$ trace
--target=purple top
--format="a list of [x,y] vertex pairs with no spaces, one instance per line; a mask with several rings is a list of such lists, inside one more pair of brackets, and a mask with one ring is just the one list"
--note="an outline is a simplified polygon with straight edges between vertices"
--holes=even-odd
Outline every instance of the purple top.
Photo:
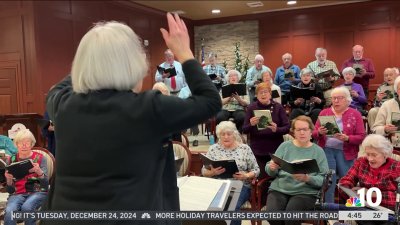
[[[259,156],[269,155],[270,153],[274,153],[279,146],[283,141],[283,135],[288,133],[290,126],[288,118],[285,110],[282,105],[278,103],[271,100],[271,103],[268,105],[263,105],[257,100],[249,105],[247,108],[245,120],[243,126],[243,132],[250,135],[250,146],[253,151],[254,155]],[[256,126],[251,126],[250,122],[250,118],[254,117],[254,110],[270,110],[273,122],[277,124],[277,128],[276,132],[272,132],[272,130],[268,128],[262,130],[258,130]]]
[[358,109],[363,109],[364,105],[367,103],[367,99],[364,92],[363,88],[360,84],[356,83],[352,82],[354,83],[348,84],[344,84],[340,86],[347,86],[345,87],[351,86],[351,90],[357,91],[358,95],[360,96],[356,97],[358,98],[352,97],[352,101],[350,105],[351,108]]
[[361,60],[356,60],[352,57],[344,62],[341,69],[343,71],[344,68],[349,67],[353,67],[353,64],[362,64],[364,69],[366,70],[366,74],[365,75],[361,77],[358,75],[355,76],[354,81],[356,83],[361,84],[363,88],[368,88],[369,83],[369,79],[373,79],[375,76],[375,69],[371,59],[365,58],[359,59]]

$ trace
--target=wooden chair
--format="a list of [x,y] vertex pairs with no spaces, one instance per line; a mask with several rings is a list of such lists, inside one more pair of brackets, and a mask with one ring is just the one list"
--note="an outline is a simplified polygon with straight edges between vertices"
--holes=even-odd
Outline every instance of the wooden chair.
[[184,158],[184,160],[180,169],[178,173],[179,176],[185,176],[191,174],[190,170],[192,162],[191,152],[190,152],[189,148],[184,145],[183,143],[174,141],[172,143],[175,156],[175,157],[180,158]]
[[32,151],[37,152],[43,155],[46,159],[47,163],[48,175],[49,182],[50,184],[52,179],[53,181],[55,174],[55,157],[53,156],[51,152],[44,148],[42,147],[38,147],[36,146],[32,148]]
[[[274,178],[268,177],[261,180],[257,183],[257,191],[256,196],[257,198],[256,203],[256,207],[255,209],[259,211],[264,211],[266,210],[267,200],[267,196],[268,188]],[[329,170],[327,174],[325,175],[323,183],[317,195],[316,205],[315,206],[315,210],[319,206],[324,202],[325,194],[329,187],[332,183],[332,178],[333,170]],[[303,223],[307,223],[317,225],[323,224],[324,221],[319,221],[309,220],[311,221],[305,220],[307,221],[303,221]],[[257,225],[261,225],[263,221],[259,220],[258,219],[257,224]]]
[[183,144],[188,148],[189,148],[189,143],[190,145],[188,137],[183,133],[181,133],[181,139]]

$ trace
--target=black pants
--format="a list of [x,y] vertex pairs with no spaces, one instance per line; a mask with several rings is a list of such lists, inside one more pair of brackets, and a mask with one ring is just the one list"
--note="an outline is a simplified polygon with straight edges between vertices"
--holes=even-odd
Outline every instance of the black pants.
[[241,133],[245,117],[246,114],[244,110],[229,111],[225,110],[221,110],[216,116],[216,124],[218,124],[222,121],[226,121],[230,119],[228,118],[233,118],[234,120],[234,122],[239,132]]
[[[266,212],[275,211],[309,211],[313,210],[316,201],[316,197],[311,195],[287,195],[280,192],[272,190],[268,192],[266,208]],[[301,221],[295,220],[280,221],[276,220],[271,220],[267,222],[271,225],[301,225]],[[278,179],[280,178],[275,178]]]
[[[306,115],[306,112],[302,109],[298,108],[294,108],[293,110],[292,108],[289,118],[290,121],[301,115]],[[314,109],[310,111],[307,116],[309,116],[312,120],[313,124],[315,124],[318,118],[318,116],[321,111],[321,109],[317,108]]]

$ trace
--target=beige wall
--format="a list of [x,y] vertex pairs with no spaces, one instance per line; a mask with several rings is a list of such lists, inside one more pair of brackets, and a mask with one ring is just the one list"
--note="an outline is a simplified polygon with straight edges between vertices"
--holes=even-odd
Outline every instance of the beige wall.
[[197,26],[194,27],[195,57],[200,60],[201,58],[201,39],[204,38],[203,45],[204,43],[205,59],[207,64],[207,56],[210,51],[217,53],[218,57],[218,63],[221,64],[225,59],[227,62],[227,69],[232,69],[234,66],[235,58],[234,51],[236,42],[240,42],[240,53],[244,56],[248,55],[252,66],[254,57],[259,51],[259,44],[258,21],[241,21],[239,22],[235,22],[211,25]]

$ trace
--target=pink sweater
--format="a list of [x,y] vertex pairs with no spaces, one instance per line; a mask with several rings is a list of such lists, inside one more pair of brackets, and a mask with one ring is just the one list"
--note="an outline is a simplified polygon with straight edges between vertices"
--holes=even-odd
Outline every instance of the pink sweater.
[[[361,114],[355,109],[349,107],[342,115],[343,127],[343,133],[349,136],[349,142],[344,142],[343,146],[343,150],[344,156],[346,160],[351,160],[357,158],[359,147],[366,135],[363,120]],[[318,145],[323,148],[325,147],[327,138],[326,135],[319,135],[318,130],[321,126],[319,120],[317,120],[313,134],[313,138],[318,141]],[[320,112],[319,116],[333,116],[335,115],[331,108],[326,108]]]

